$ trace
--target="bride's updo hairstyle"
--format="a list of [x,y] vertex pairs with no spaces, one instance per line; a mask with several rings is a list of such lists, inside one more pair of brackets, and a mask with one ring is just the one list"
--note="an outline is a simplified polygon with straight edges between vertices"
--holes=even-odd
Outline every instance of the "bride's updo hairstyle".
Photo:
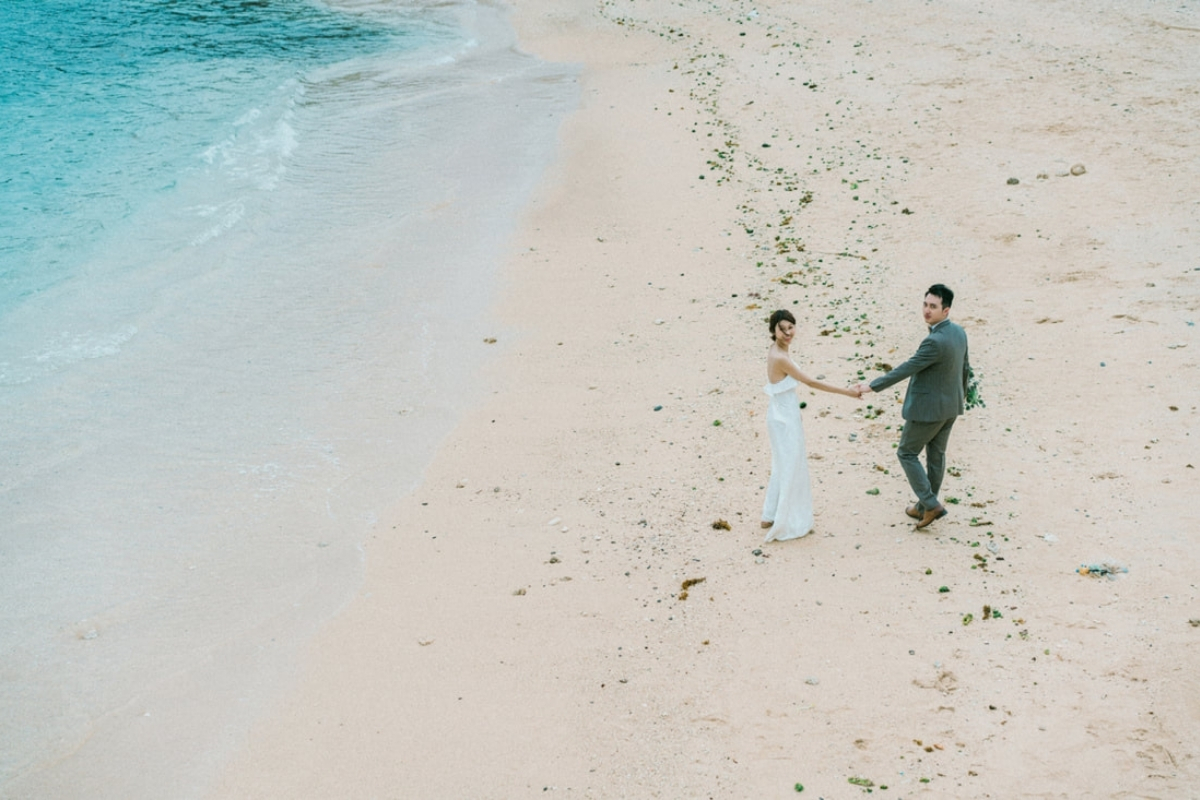
[[776,329],[779,323],[785,321],[790,322],[793,326],[797,323],[791,312],[785,309],[781,309],[774,312],[771,316],[769,322],[769,329],[772,340],[774,341]]

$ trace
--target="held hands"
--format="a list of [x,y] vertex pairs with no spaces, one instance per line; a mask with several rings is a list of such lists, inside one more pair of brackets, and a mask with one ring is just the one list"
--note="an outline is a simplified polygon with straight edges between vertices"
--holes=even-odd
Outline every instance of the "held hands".
[[858,383],[849,388],[850,395],[861,399],[866,394],[873,392],[869,384],[865,383]]

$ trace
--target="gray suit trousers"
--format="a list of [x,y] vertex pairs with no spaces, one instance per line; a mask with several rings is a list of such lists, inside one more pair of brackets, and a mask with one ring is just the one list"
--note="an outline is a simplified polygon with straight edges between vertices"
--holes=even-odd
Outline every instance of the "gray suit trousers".
[[[917,509],[923,512],[939,507],[938,495],[943,480],[945,468],[945,454],[950,433],[956,421],[955,417],[945,420],[931,422],[905,421],[897,451],[897,455],[912,489],[918,498]],[[926,455],[926,466],[922,467],[919,456],[923,449]]]

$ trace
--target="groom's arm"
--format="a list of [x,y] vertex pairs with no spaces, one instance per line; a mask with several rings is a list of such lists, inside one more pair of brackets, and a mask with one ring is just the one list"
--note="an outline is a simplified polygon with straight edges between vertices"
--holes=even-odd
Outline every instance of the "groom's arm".
[[964,399],[967,395],[970,377],[971,373],[971,369],[969,361],[969,348],[964,345],[963,370],[962,376]]
[[872,391],[878,392],[891,386],[925,369],[939,360],[941,354],[938,342],[930,335],[922,341],[916,353],[910,359],[886,374],[871,381],[869,385]]

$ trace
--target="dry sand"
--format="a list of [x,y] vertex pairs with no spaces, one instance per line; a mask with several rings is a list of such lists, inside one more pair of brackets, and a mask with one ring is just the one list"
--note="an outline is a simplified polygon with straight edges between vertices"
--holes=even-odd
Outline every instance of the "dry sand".
[[[561,152],[512,245],[489,400],[463,419],[412,496],[399,499],[391,524],[369,542],[365,591],[318,636],[298,686],[276,716],[256,728],[216,794],[223,798],[794,797],[859,797],[863,778],[883,797],[1200,797],[1200,583],[1197,432],[1200,278],[1197,52],[1200,15],[1194,7],[1152,2],[836,3],[519,0],[513,16],[525,48],[546,59],[583,62],[583,106],[563,128]],[[845,385],[906,359],[923,335],[919,306],[925,287],[943,280],[959,293],[951,316],[966,328],[987,406],[960,418],[950,443],[949,516],[918,534],[902,511],[912,497],[894,458],[900,391],[861,401],[803,391],[818,527],[802,540],[762,546],[758,519],[769,461],[762,411],[767,313],[786,306],[800,319],[794,355],[807,371]],[[1078,565],[1109,559],[1129,568],[1113,580],[1077,575]]]

